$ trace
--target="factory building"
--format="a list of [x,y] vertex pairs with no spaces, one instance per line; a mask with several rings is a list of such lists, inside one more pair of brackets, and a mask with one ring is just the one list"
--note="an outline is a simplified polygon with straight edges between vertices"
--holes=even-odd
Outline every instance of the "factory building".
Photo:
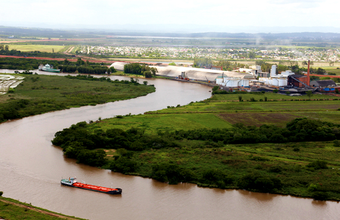
[[270,76],[268,77],[259,77],[259,81],[269,86],[281,87],[289,85],[288,84],[288,76],[295,74],[289,70],[281,73],[282,74],[276,74],[276,65],[272,65],[270,72]]
[[288,78],[288,84],[289,86],[298,87],[309,87],[308,84],[308,77],[305,75],[289,75]]
[[314,80],[316,81],[311,81],[310,84],[311,87],[317,87],[321,88],[330,87],[337,87],[336,83],[332,80]]
[[245,75],[237,77],[233,77],[226,75],[218,76],[216,79],[216,84],[221,85],[225,87],[230,87],[234,88],[239,87],[249,87],[250,81],[254,79],[254,78],[255,77],[250,74],[245,74]]

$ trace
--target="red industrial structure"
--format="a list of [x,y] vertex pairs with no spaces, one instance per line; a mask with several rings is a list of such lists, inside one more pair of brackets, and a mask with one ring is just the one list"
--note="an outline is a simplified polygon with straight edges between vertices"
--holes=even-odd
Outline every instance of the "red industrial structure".
[[308,64],[307,77],[307,85],[310,86],[310,60],[308,60]]

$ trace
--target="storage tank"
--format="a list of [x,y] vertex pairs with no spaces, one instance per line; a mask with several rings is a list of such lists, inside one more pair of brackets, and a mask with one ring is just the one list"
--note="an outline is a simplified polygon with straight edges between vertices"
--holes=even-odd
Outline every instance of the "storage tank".
[[271,78],[272,77],[276,76],[276,65],[272,65],[270,73]]

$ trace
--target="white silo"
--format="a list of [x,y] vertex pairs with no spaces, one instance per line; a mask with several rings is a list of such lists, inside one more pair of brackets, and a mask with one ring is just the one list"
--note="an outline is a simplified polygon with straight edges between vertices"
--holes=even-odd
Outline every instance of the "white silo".
[[271,78],[272,77],[276,76],[276,65],[272,65],[270,73]]

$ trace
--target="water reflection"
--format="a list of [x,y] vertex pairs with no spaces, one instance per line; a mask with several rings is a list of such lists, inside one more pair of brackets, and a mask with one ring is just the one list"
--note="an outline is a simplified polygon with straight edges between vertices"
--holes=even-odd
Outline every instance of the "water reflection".
[[252,192],[244,190],[239,190],[240,195],[241,195],[247,198],[248,199],[254,199],[258,201],[265,202],[271,201],[276,197],[279,195],[267,193],[262,193]]
[[327,206],[327,202],[326,201],[312,200],[312,202],[311,202],[313,206]]

